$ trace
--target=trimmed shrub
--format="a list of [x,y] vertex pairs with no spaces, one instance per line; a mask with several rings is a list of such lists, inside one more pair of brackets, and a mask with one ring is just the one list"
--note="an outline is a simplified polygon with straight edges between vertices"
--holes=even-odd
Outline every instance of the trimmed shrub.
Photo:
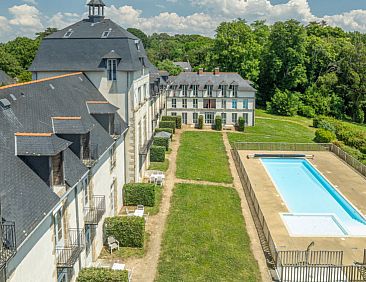
[[239,117],[238,122],[238,130],[242,132],[244,132],[245,128],[245,121],[243,117]]
[[177,129],[181,129],[182,125],[182,117],[180,116],[162,116],[162,121],[174,121],[176,123],[176,127]]
[[123,188],[124,190],[124,204],[128,206],[133,206],[142,205],[151,207],[155,206],[155,191],[156,187],[155,184],[141,183],[133,183],[129,184],[125,184]]
[[219,131],[223,130],[222,129],[222,117],[219,115],[218,114],[215,118],[215,129]]
[[155,133],[162,132],[167,132],[171,134],[173,134],[173,129],[169,128],[156,128],[155,131]]
[[332,132],[328,130],[324,129],[320,128],[322,129],[318,129],[315,133],[315,138],[314,140],[318,143],[330,143],[336,140],[336,135]]
[[165,155],[166,147],[161,146],[157,146],[153,145],[150,150],[150,161],[153,162],[164,162],[165,160]]
[[169,140],[170,140],[169,138],[159,137],[154,137],[153,142],[154,145],[157,146],[162,146],[166,148],[166,151],[168,151],[169,147]]
[[175,133],[176,123],[175,121],[161,121],[159,125],[160,128],[169,128],[173,130],[173,133]]
[[118,216],[116,217],[112,217],[106,218],[104,226],[105,230],[105,241],[110,236],[112,236],[119,241],[121,247],[131,247],[142,248],[144,245],[145,221],[144,218],[140,217],[133,216],[129,217],[125,216]]
[[198,127],[199,129],[203,129],[204,119],[203,115],[200,115],[199,118]]
[[76,281],[79,282],[107,282],[105,281],[112,282],[128,282],[128,271],[126,270],[122,270],[124,271],[118,270],[118,271],[110,269],[102,268],[85,268],[80,271]]

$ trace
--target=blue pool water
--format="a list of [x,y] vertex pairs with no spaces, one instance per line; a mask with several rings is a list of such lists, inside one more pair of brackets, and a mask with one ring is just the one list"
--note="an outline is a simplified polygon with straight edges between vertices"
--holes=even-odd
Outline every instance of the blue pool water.
[[366,220],[314,167],[306,160],[302,159],[261,159],[271,178],[291,213],[302,214],[330,214],[334,215],[341,221],[340,223],[352,233],[365,233]]

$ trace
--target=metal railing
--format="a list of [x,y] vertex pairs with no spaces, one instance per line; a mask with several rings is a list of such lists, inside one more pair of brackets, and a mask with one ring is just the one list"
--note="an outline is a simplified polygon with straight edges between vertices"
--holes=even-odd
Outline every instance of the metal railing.
[[235,150],[274,151],[328,151],[332,152],[361,174],[366,177],[366,165],[363,164],[355,158],[343,150],[339,147],[333,144],[329,143],[282,143],[270,142],[266,143],[264,142],[260,143],[254,142],[235,142],[233,145],[233,149]]
[[99,151],[98,144],[91,144],[90,143],[89,148],[85,149],[83,153],[83,163],[88,167],[92,167],[99,157]]
[[9,260],[13,257],[16,252],[16,242],[15,227],[15,223],[13,222],[6,222],[6,221],[1,223],[0,232],[1,236],[0,249],[0,269],[4,267]]
[[56,250],[57,266],[59,268],[72,268],[78,259],[85,246],[85,242],[84,229],[69,229],[67,233],[67,238],[64,239],[63,246],[56,246]]
[[278,251],[276,259],[277,263],[277,266],[285,265],[290,266],[316,265],[318,266],[320,265],[327,266],[331,265],[342,266],[343,264],[343,251],[311,251],[313,250],[305,251],[301,251],[297,250],[295,251]]
[[102,218],[106,211],[106,207],[105,196],[93,196],[93,197],[90,203],[90,206],[84,208],[84,220],[85,224],[90,225],[98,225],[98,224]]

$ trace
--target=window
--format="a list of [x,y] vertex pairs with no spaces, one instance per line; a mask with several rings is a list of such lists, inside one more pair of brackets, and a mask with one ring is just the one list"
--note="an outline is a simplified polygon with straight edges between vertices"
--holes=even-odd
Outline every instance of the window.
[[216,107],[216,100],[214,99],[204,99],[204,108],[205,108],[212,109],[210,108],[215,109]]
[[187,124],[187,113],[182,113],[182,122],[183,124]]
[[104,31],[102,34],[102,38],[106,38],[110,35],[111,31]]
[[222,124],[226,124],[227,118],[227,114],[226,113],[222,113],[221,115],[222,119]]
[[227,97],[227,85],[221,85],[220,88],[222,91],[222,95],[223,97]]
[[113,59],[108,59],[107,62],[107,72],[108,80],[111,81],[116,81],[117,79],[116,75],[117,73],[117,60]]
[[143,86],[143,95],[144,99],[145,99],[149,98],[147,96],[147,88],[145,83]]
[[110,195],[109,199],[110,201],[111,213],[114,214],[115,210],[115,190],[117,183],[116,179],[114,178],[112,183],[110,187]]
[[238,117],[237,119],[237,113],[232,113],[232,123],[234,124],[238,123],[237,122]]
[[84,205],[86,208],[89,204],[89,193],[88,178],[85,178],[82,183],[83,190],[84,194]]
[[175,112],[173,112],[172,111],[171,116],[177,116],[177,113]]
[[113,145],[110,150],[110,170],[112,171],[116,165],[116,151],[114,145]]
[[243,102],[243,109],[248,109],[248,99],[244,99]]
[[139,49],[140,51],[140,39],[139,41],[138,39],[134,41],[135,45],[138,51]]
[[182,99],[182,108],[187,108],[187,99]]
[[238,93],[238,85],[233,85],[231,86],[232,90],[232,93],[233,97],[237,97]]
[[237,100],[232,100],[232,109],[237,109]]
[[90,225],[85,225],[85,234],[86,250],[86,251],[87,256],[90,252],[92,241],[91,236],[91,229]]
[[194,124],[198,124],[198,113],[193,113],[193,122]]
[[172,99],[172,108],[176,108],[177,107],[176,100],[177,99]]
[[208,124],[213,124],[214,122],[214,113],[210,112],[206,112],[205,115],[205,123]]
[[209,97],[212,97],[213,95],[213,85],[207,85],[207,92]]
[[198,85],[194,85],[192,86],[193,92],[193,96],[196,97],[198,96],[198,92],[199,86]]
[[198,107],[198,99],[193,99],[193,108],[197,109]]
[[248,113],[243,113],[243,117],[244,119],[245,125],[248,125],[248,115],[249,117]]
[[222,109],[226,109],[227,105],[226,107],[226,100],[222,100]]
[[64,38],[68,38],[72,35],[73,31],[70,29],[65,33]]
[[55,233],[56,241],[56,245],[60,245],[59,244],[63,242],[61,242],[63,238],[63,230],[62,213],[62,208],[61,208],[55,213],[54,218]]
[[188,85],[182,85],[182,91],[183,97],[187,97],[188,95]]

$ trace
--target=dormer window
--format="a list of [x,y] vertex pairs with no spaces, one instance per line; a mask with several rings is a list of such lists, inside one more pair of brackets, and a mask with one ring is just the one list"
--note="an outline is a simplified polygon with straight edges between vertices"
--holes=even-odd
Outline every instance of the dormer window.
[[117,60],[115,59],[107,59],[107,77],[109,81],[116,81],[117,79]]
[[72,35],[73,31],[74,30],[70,29],[65,33],[64,38],[68,38]]
[[135,45],[138,51],[139,49],[140,51],[140,40],[135,40],[134,43],[135,41]]

